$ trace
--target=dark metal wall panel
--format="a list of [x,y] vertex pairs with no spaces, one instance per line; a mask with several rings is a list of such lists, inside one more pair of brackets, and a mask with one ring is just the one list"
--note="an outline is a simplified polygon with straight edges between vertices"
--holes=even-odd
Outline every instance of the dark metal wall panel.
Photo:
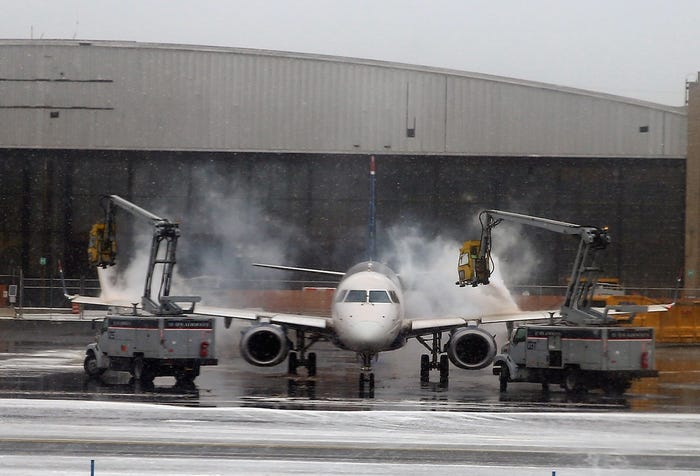
[[[251,278],[250,261],[261,260],[311,267],[342,270],[365,257],[368,201],[367,156],[307,154],[105,151],[6,149],[0,151],[0,198],[5,211],[0,220],[0,274],[9,274],[14,266],[22,266],[29,276],[52,270],[61,258],[70,276],[91,275],[85,256],[89,226],[102,218],[98,197],[106,193],[120,194],[153,211],[180,221],[183,235],[178,266],[186,277],[218,271],[223,277]],[[387,155],[378,158],[377,213],[380,259],[396,254],[390,235],[402,237],[415,230],[426,245],[437,239],[453,242],[455,262],[459,241],[480,236],[476,215],[483,209],[495,208],[589,225],[608,226],[614,242],[604,255],[605,273],[630,286],[674,287],[683,262],[684,237],[685,163],[683,159],[557,158],[424,156]],[[510,283],[565,285],[577,245],[576,240],[545,231],[504,225],[498,229],[493,248]],[[138,222],[126,225],[147,235],[148,227]],[[49,257],[49,268],[40,268],[39,257]],[[134,245],[122,242],[121,251],[128,254]]]

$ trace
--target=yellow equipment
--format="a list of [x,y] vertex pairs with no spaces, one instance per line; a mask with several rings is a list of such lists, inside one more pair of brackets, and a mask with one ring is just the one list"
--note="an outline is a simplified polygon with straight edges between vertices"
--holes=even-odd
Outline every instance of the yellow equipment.
[[106,268],[115,264],[115,260],[117,249],[115,236],[115,222],[111,220],[106,223],[97,223],[92,226],[89,237],[88,256],[90,265]]
[[480,240],[471,240],[464,242],[460,250],[458,265],[458,273],[459,281],[454,283],[462,287],[468,284],[475,286],[477,281],[478,276],[488,275],[487,271],[485,268],[487,261],[479,258],[480,244]]

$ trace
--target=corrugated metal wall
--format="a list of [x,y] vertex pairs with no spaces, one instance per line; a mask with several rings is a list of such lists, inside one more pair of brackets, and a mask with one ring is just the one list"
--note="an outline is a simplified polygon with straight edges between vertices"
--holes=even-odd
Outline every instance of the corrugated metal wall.
[[331,152],[479,155],[514,155],[630,157],[685,157],[686,117],[684,110],[621,98],[501,78],[384,63],[245,50],[104,42],[89,43],[39,40],[13,41],[0,39],[0,147],[33,147],[40,148]]

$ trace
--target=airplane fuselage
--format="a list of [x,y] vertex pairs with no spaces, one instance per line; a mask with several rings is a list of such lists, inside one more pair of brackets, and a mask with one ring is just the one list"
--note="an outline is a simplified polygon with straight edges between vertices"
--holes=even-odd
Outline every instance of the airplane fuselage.
[[372,354],[401,347],[405,342],[401,335],[404,316],[403,298],[398,278],[389,268],[379,263],[365,262],[352,267],[339,284],[334,296],[331,315],[338,345],[342,348],[364,354]]

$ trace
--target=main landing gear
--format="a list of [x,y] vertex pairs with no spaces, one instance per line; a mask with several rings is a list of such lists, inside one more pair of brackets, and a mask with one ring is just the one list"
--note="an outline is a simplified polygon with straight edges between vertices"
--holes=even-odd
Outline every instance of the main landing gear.
[[428,384],[430,370],[435,369],[439,370],[440,377],[439,384],[441,388],[447,388],[449,380],[449,361],[448,357],[442,350],[442,332],[434,332],[431,338],[426,339],[422,336],[415,337],[422,345],[428,349],[431,355],[425,354],[421,354],[420,375],[421,384]]
[[315,334],[307,341],[304,330],[296,330],[296,342],[288,356],[288,372],[290,376],[297,376],[298,372],[297,371],[298,367],[306,367],[308,377],[315,377],[317,372],[317,358],[316,353],[312,352],[306,354],[307,350],[321,338]]
[[[315,352],[309,352],[307,356],[307,350],[315,343],[320,340],[320,336],[314,335],[307,340],[306,336],[303,330],[296,330],[296,341],[288,355],[288,395],[291,397],[297,397],[302,396],[308,398],[315,398],[315,380],[311,377],[315,377],[317,372],[317,356]],[[307,376],[309,379],[298,378],[298,367],[305,367],[307,371]]]
[[359,378],[359,398],[367,397],[372,398],[374,397],[375,381],[374,373],[372,372],[371,363],[374,354],[360,354],[362,358],[362,366]]

